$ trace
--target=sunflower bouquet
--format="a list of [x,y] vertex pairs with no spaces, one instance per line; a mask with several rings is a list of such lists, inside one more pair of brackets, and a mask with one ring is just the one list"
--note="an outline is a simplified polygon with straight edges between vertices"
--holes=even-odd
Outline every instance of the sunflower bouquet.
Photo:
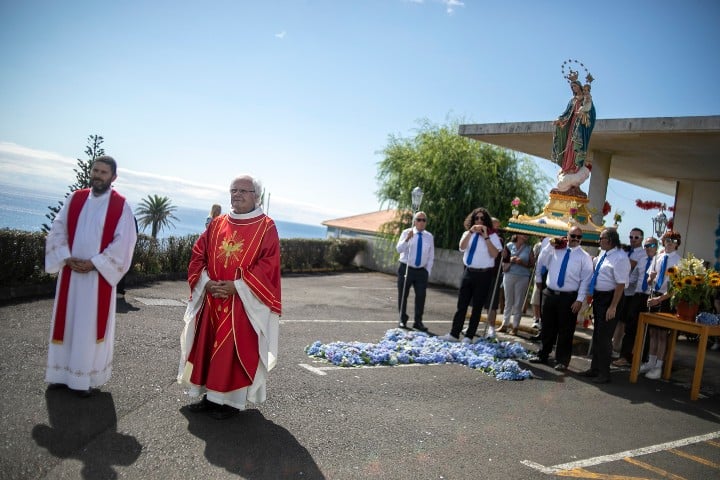
[[671,303],[674,307],[679,301],[684,301],[690,304],[699,305],[701,310],[709,310],[715,289],[720,288],[720,273],[714,270],[706,268],[702,259],[695,258],[692,254],[689,254],[676,265],[668,269],[669,290],[671,294]]

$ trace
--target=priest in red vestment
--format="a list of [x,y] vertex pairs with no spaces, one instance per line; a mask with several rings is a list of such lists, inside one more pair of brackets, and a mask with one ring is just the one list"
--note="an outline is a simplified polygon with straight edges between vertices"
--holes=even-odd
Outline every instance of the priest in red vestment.
[[194,245],[188,271],[188,280],[191,290],[191,298],[185,314],[185,326],[181,338],[181,358],[177,380],[188,388],[191,397],[203,396],[201,400],[188,406],[189,410],[195,412],[206,411],[215,418],[226,418],[246,408],[246,402],[261,403],[267,398],[265,385],[268,372],[275,366],[278,348],[279,317],[281,313],[280,245],[276,227],[272,219],[263,213],[260,203],[262,188],[259,181],[245,174],[233,180],[230,187],[232,212],[214,218]]

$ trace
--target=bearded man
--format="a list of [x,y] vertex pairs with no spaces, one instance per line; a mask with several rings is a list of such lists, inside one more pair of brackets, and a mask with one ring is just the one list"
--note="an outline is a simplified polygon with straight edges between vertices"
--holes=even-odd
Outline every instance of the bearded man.
[[132,209],[121,195],[110,187],[117,177],[117,164],[111,156],[100,156],[93,161],[90,174],[91,188],[74,191],[54,220],[46,241],[45,270],[49,273],[59,273],[54,306],[45,381],[53,388],[69,387],[83,397],[90,396],[92,388],[102,386],[110,379],[114,347],[116,299],[116,285],[130,268],[137,235]]

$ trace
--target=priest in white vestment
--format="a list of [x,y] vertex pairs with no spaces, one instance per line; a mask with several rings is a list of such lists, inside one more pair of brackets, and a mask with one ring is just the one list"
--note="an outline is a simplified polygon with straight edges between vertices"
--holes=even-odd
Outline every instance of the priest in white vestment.
[[125,199],[110,187],[117,176],[115,160],[108,156],[101,156],[93,162],[90,177],[92,189],[73,191],[54,220],[46,242],[45,270],[49,273],[59,273],[54,304],[45,381],[53,388],[66,386],[84,396],[88,396],[92,388],[104,385],[111,376],[114,345],[116,294],[115,286],[130,268],[137,236],[133,212]]

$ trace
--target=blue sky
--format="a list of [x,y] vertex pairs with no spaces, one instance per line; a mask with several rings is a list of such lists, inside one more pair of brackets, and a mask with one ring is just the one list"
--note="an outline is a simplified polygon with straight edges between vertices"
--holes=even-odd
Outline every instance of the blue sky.
[[[569,90],[560,70],[565,59],[578,59],[588,66],[595,79],[592,92],[599,118],[713,115],[720,113],[720,96],[711,85],[720,75],[720,1],[616,1],[590,2],[381,0],[193,1],[0,1],[0,165],[3,184],[39,185],[62,192],[74,181],[73,164],[83,154],[88,134],[102,134],[106,151],[118,160],[121,172],[116,187],[133,202],[150,193],[168,195],[174,203],[204,209],[216,202],[226,205],[229,179],[245,171],[261,177],[270,196],[270,214],[280,219],[307,223],[378,210],[376,172],[389,135],[412,136],[420,118],[442,125],[453,119],[471,123],[554,120],[569,100]],[[635,198],[673,202],[670,197],[611,181],[607,200],[625,215],[620,234],[637,224],[649,231],[651,214],[634,207]],[[537,167],[553,177],[557,166],[538,158]]]

